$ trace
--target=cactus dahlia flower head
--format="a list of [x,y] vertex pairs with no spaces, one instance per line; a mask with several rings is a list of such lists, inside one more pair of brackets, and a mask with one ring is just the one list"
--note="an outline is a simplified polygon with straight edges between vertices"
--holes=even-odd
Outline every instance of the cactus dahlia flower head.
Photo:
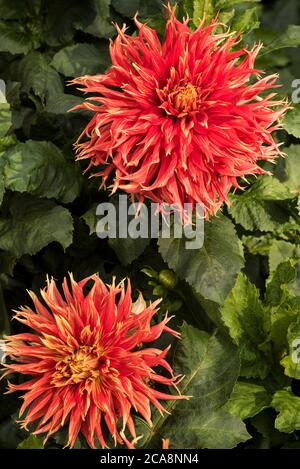
[[[161,412],[165,410],[160,400],[187,399],[183,395],[163,393],[155,388],[155,383],[176,388],[178,379],[165,359],[169,347],[163,350],[152,347],[146,348],[141,345],[155,340],[165,331],[179,338],[178,333],[168,327],[169,317],[155,325],[151,325],[151,320],[156,313],[159,300],[147,307],[141,295],[136,303],[132,303],[130,283],[106,286],[96,274],[77,283],[71,277],[71,289],[65,279],[63,285],[64,297],[60,294],[53,279],[48,282],[46,288],[41,291],[43,303],[31,292],[34,308],[23,307],[16,313],[16,319],[30,328],[32,332],[18,334],[6,338],[6,353],[13,363],[5,364],[4,376],[15,372],[30,376],[29,380],[17,385],[10,383],[8,392],[24,391],[20,414],[25,416],[21,422],[24,428],[35,423],[35,434],[45,434],[47,439],[64,425],[68,427],[68,445],[73,448],[77,435],[81,432],[91,447],[95,448],[95,436],[103,448],[106,444],[103,429],[111,435],[115,444],[125,442],[129,448],[133,448],[137,439],[132,410],[139,414],[151,426],[151,403]],[[91,279],[94,283],[89,293],[84,294],[84,286]],[[158,365],[170,376],[160,375],[153,369]],[[131,434],[130,442],[124,431]]]
[[259,160],[273,161],[280,151],[272,136],[272,132],[280,127],[276,122],[284,113],[287,108],[287,103],[275,99],[276,94],[267,91],[274,87],[277,77],[273,75],[262,78],[254,67],[254,61],[261,47],[257,45],[250,49],[236,49],[240,37],[234,33],[213,33],[218,23],[214,20],[205,28],[204,19],[196,31],[190,32],[187,20],[182,23],[175,18],[174,11],[168,6],[169,18],[163,43],[159,40],[155,31],[135,18],[138,33],[136,37],[127,35],[125,26],[120,30],[117,25],[118,37],[110,44],[111,67],[104,75],[78,77],[73,83],[81,85],[81,89],[93,95],[78,107],[93,111],[94,115],[82,134],[77,145],[78,159],[89,159],[89,167],[95,166],[103,186],[111,174],[113,181],[113,191],[120,189],[136,196],[140,200],[147,198],[160,203],[177,204],[182,211],[183,203],[200,204],[206,215],[215,214],[224,201],[228,202],[228,193],[231,187],[238,188],[237,177],[265,173],[257,164]]

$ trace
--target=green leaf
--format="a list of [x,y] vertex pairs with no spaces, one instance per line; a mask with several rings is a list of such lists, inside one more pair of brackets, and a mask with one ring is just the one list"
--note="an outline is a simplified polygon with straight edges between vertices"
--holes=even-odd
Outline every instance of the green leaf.
[[272,243],[269,254],[269,268],[270,272],[274,271],[279,264],[289,258],[300,257],[300,246],[298,246],[283,240],[274,240]]
[[98,216],[97,218],[96,212],[98,204],[94,203],[89,210],[83,214],[81,218],[82,218],[89,228],[90,235],[91,234],[96,233],[96,227],[98,220]]
[[184,279],[194,287],[196,291],[204,297],[217,303],[222,304],[235,282],[236,276],[243,266],[244,261],[241,243],[236,235],[234,227],[231,221],[221,214],[205,224],[204,246],[199,249],[185,249],[185,239],[168,238],[159,238],[159,250],[163,258],[173,270],[177,273],[180,278]]
[[270,338],[274,345],[274,349],[281,356],[287,345],[287,332],[289,327],[296,319],[300,312],[300,297],[295,297],[292,291],[291,287],[296,277],[296,263],[293,259],[282,263],[277,266],[276,270],[272,272],[267,281],[265,299],[265,303],[270,307],[271,319]]
[[51,65],[60,73],[66,76],[73,77],[81,76],[89,74],[91,75],[99,73],[104,71],[108,63],[107,46],[101,48],[101,49],[92,44],[82,43],[66,47],[62,49],[54,55]]
[[258,16],[258,11],[257,7],[255,7],[247,9],[237,16],[232,23],[232,25],[231,29],[232,29],[238,32],[248,33],[249,32],[260,27],[260,22]]
[[[300,193],[300,149],[300,145],[292,145],[285,149],[287,157],[281,160],[276,176],[282,183],[286,187],[292,192],[295,196]],[[300,121],[299,124],[300,127]]]
[[140,4],[140,0],[127,0],[125,3],[124,0],[112,0],[112,5],[115,10],[120,13],[124,16],[129,17],[129,18],[134,16],[137,11],[139,10]]
[[13,2],[10,0],[0,0],[0,18],[3,19],[7,19],[12,20],[25,18],[26,17],[28,13],[28,3],[26,6],[27,8],[24,8],[24,0],[14,0]]
[[77,20],[76,26],[78,29],[82,29],[85,33],[88,33],[101,38],[108,38],[115,34],[115,29],[111,23],[109,5],[110,7],[111,0],[92,0],[91,4],[94,11],[94,16],[92,20],[85,23],[85,25],[81,22]]
[[193,23],[197,26],[199,25],[204,16],[208,20],[214,16],[214,10],[212,2],[212,0],[193,0]]
[[72,162],[67,161],[61,151],[52,142],[43,142],[28,140],[24,143],[20,143],[8,150],[3,156],[6,161],[3,171],[5,184],[5,188],[19,192],[27,192],[40,197],[55,198],[64,203],[71,203],[80,193],[82,179],[80,169]]
[[[300,104],[294,104],[293,109],[289,110],[286,114],[283,122],[283,126],[286,131],[290,134],[298,138],[300,138]],[[300,155],[299,151],[298,151],[298,155]],[[299,148],[300,147],[298,144],[298,150]],[[295,145],[292,146],[295,147]]]
[[10,203],[10,216],[0,218],[0,248],[18,257],[24,254],[34,254],[53,241],[60,243],[65,250],[72,242],[73,223],[71,214],[68,210],[60,206],[49,200],[37,199],[32,196],[26,195],[15,194]]
[[261,55],[269,54],[269,53],[282,48],[295,47],[300,46],[300,26],[296,25],[290,24],[284,33],[278,36],[269,44],[265,48],[261,53]]
[[44,55],[37,52],[32,52],[19,61],[13,63],[10,69],[10,73],[13,75],[15,80],[21,82],[21,90],[28,93],[32,90],[42,101],[43,103],[63,93],[63,86],[59,75],[48,63]]
[[180,386],[181,394],[194,396],[189,400],[172,401],[165,406],[172,413],[171,417],[158,415],[153,422],[153,427],[149,432],[144,446],[149,447],[152,438],[156,435],[162,435],[172,441],[172,448],[232,448],[242,441],[246,441],[250,437],[242,421],[226,412],[222,408],[231,393],[239,372],[239,362],[238,351],[228,339],[218,336],[210,336],[206,333],[184,323],[181,330],[182,339],[176,352],[174,366],[176,372],[184,375],[185,377]]
[[6,135],[12,124],[11,121],[11,116],[10,105],[7,103],[0,103],[0,137],[4,137]]
[[135,239],[127,238],[123,239],[119,238],[109,239],[109,245],[115,252],[120,261],[124,265],[129,265],[143,253],[145,249],[148,245],[150,241],[149,238],[139,238]]
[[192,20],[194,25],[197,27],[200,23],[204,16],[208,22],[212,18],[213,18],[216,12],[215,12],[212,0],[184,0],[183,6],[185,11],[189,16]]
[[259,297],[259,292],[255,286],[250,282],[244,274],[239,274],[235,286],[229,294],[221,310],[223,320],[229,331],[230,335],[234,341],[240,348],[242,363],[241,376],[265,378],[269,372],[271,364],[263,346],[265,341],[269,323],[269,316],[265,311]]
[[280,363],[284,368],[285,375],[295,379],[300,379],[300,326],[300,321],[299,317],[300,311],[300,301],[299,301],[297,314],[296,321],[291,323],[288,329],[287,337],[289,353],[282,359]]
[[296,270],[295,266],[296,262],[290,259],[288,261],[280,263],[276,268],[276,270],[272,271],[267,281],[267,285],[265,299],[268,305],[277,306],[285,302],[290,296],[289,284],[295,280],[296,276]]
[[239,195],[231,195],[230,200],[232,204],[229,211],[237,223],[241,225],[247,230],[272,231],[282,223],[287,220],[287,216],[286,211],[281,211],[279,206],[274,202],[285,200],[292,199],[294,196],[285,185],[280,183],[277,179],[271,176],[262,176],[250,187],[246,191]]
[[45,2],[44,9],[43,40],[49,45],[53,47],[61,46],[72,41],[78,22],[81,26],[83,30],[94,20],[96,12],[93,7],[93,1],[82,2],[81,0],[51,0],[51,2]]
[[17,22],[6,22],[0,20],[0,52],[9,52],[12,54],[27,54],[29,51],[38,46],[38,44],[35,44],[23,25]]
[[271,406],[279,413],[275,421],[275,428],[281,432],[287,433],[291,433],[296,430],[300,430],[300,398],[292,394],[291,390],[279,390],[274,394]]
[[45,111],[49,113],[56,114],[61,115],[59,114],[64,114],[71,110],[74,107],[83,103],[83,98],[76,96],[64,93],[60,95],[56,95],[53,99],[48,101],[46,106],[45,107]]
[[238,381],[235,386],[229,400],[227,402],[223,408],[231,414],[239,417],[243,420],[254,416],[261,412],[265,408],[269,407],[271,401],[271,397],[267,391],[262,385],[254,384],[254,383]]
[[20,443],[19,443],[17,448],[20,449],[43,449],[43,439],[32,434],[30,436]]

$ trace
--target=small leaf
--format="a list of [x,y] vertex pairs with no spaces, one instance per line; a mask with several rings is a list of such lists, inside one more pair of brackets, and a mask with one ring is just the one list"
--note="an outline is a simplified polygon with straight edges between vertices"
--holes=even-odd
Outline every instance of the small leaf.
[[275,428],[281,432],[287,433],[291,433],[296,430],[300,430],[300,398],[292,394],[291,390],[279,390],[274,394],[271,406],[279,413],[275,421]]
[[[11,116],[10,105],[7,103],[0,103],[0,137],[4,137],[6,135],[12,124],[11,121]],[[2,151],[1,148],[0,151]]]
[[20,449],[43,449],[43,439],[32,434],[30,436],[20,443],[19,443],[17,448]]
[[269,316],[265,311],[259,297],[259,292],[253,284],[251,284],[244,274],[239,274],[235,286],[229,294],[221,310],[222,317],[225,324],[228,328],[230,335],[236,344],[240,347],[242,363],[241,375],[248,378],[255,377],[265,378],[269,372],[271,364],[266,353],[262,349],[267,334],[269,322]]
[[271,401],[271,397],[267,391],[262,385],[258,385],[250,382],[246,382],[238,381],[235,386],[229,400],[227,402],[223,408],[231,414],[239,417],[243,420],[254,416],[261,412],[265,408],[269,407]]

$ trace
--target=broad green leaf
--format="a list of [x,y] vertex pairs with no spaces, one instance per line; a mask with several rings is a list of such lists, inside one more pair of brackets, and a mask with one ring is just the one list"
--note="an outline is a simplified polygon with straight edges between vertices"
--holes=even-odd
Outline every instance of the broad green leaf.
[[236,276],[243,266],[244,261],[241,243],[236,235],[234,227],[231,221],[223,215],[219,215],[218,217],[214,217],[210,222],[205,223],[204,244],[202,248],[198,249],[185,249],[185,239],[168,238],[159,238],[159,251],[165,261],[181,278],[186,280],[199,293],[206,299],[222,304],[235,282]]
[[289,288],[289,284],[295,280],[296,276],[296,270],[295,266],[296,262],[292,260],[288,260],[288,261],[280,263],[276,268],[276,270],[272,271],[267,281],[267,285],[265,299],[268,305],[273,306],[277,306],[285,302],[291,296]]
[[20,449],[43,449],[43,440],[42,438],[32,434],[30,436],[20,443],[19,443],[17,448]]
[[273,399],[271,404],[274,409],[279,413],[276,419],[275,424],[275,428],[281,432],[287,433],[291,433],[296,430],[300,430],[300,398],[296,396],[289,390],[279,390],[274,394]]
[[51,64],[58,72],[66,76],[75,77],[89,74],[91,75],[99,73],[104,71],[108,63],[107,50],[107,45],[101,49],[92,44],[81,43],[71,46],[65,47],[55,54]]
[[[10,105],[7,103],[0,103],[0,138],[4,137],[6,135],[12,124],[11,121],[11,116]],[[0,151],[2,151],[1,147],[0,147]],[[1,139],[0,141],[0,145],[1,145]]]
[[172,401],[166,404],[166,408],[173,414],[169,417],[165,415],[157,415],[153,422],[153,428],[149,430],[143,447],[151,447],[152,437],[162,435],[171,440],[173,448],[230,448],[241,442],[250,438],[242,421],[226,412],[222,408],[230,395],[239,373],[239,362],[238,351],[228,339],[218,336],[212,336],[184,323],[182,327],[182,339],[176,352],[174,366],[176,372],[185,376],[180,386],[181,394],[194,396],[189,400]]
[[[293,108],[294,109],[289,110],[285,116],[283,123],[283,126],[286,131],[290,134],[298,138],[300,138],[300,104],[295,104]],[[298,156],[300,157],[299,145],[297,147]],[[289,147],[288,152],[290,149]],[[295,147],[295,145],[292,146]]]
[[7,151],[3,156],[6,161],[3,171],[5,186],[8,189],[19,192],[27,192],[40,197],[55,198],[64,203],[72,202],[80,193],[82,179],[80,169],[72,162],[67,161],[62,152],[52,142],[43,142],[28,140],[24,143],[19,143]]
[[244,274],[239,274],[235,286],[229,294],[221,310],[223,320],[229,331],[230,335],[236,344],[240,349],[242,364],[241,375],[248,378],[255,377],[265,378],[269,371],[271,365],[268,355],[269,350],[264,348],[264,344],[269,324],[269,315],[265,311],[259,297],[259,292],[255,286],[248,280]]
[[239,195],[231,195],[230,200],[232,204],[229,210],[230,214],[234,217],[235,221],[243,226],[246,230],[253,230],[257,229],[262,232],[267,231],[272,231],[282,223],[287,221],[287,212],[283,210],[274,202],[278,201],[292,199],[294,196],[285,185],[280,183],[277,179],[271,176],[262,176],[249,188],[243,193]]
[[18,257],[24,254],[34,254],[53,241],[60,243],[65,250],[72,242],[73,223],[71,214],[68,210],[60,206],[49,200],[42,199],[38,199],[32,196],[16,194],[12,199],[10,203],[10,216],[0,218],[0,248]]
[[115,29],[111,23],[110,16],[110,7],[111,0],[91,0],[91,10],[94,14],[93,19],[85,22],[83,25],[81,21],[76,21],[76,27],[83,30],[85,32],[101,38],[108,38],[115,34]]
[[272,234],[267,233],[263,236],[251,236],[253,235],[245,236],[247,235],[242,236],[242,241],[244,246],[251,254],[256,255],[260,255],[265,256],[269,254],[270,248],[273,241],[273,239]]
[[63,93],[63,94],[55,96],[53,99],[48,101],[46,106],[45,107],[45,111],[49,113],[58,114],[64,114],[71,110],[74,107],[81,104],[83,102],[83,98],[76,96],[68,94]]
[[265,48],[261,53],[261,55],[268,54],[278,49],[292,47],[296,47],[300,45],[300,26],[298,25],[290,24],[287,28],[281,35],[277,35],[275,39],[269,44]]
[[59,75],[48,63],[44,55],[38,52],[32,52],[22,59],[13,63],[9,72],[13,75],[15,80],[21,82],[21,90],[28,93],[32,90],[36,96],[38,96],[42,101],[44,103],[63,93],[63,86]]
[[9,52],[12,54],[27,54],[29,51],[38,46],[34,41],[24,26],[17,22],[0,21],[0,52]]
[[229,399],[223,408],[231,414],[239,417],[243,420],[252,417],[256,415],[264,409],[269,407],[271,401],[271,397],[265,388],[261,385],[255,384],[250,382],[246,382],[238,381],[235,385],[232,393]]

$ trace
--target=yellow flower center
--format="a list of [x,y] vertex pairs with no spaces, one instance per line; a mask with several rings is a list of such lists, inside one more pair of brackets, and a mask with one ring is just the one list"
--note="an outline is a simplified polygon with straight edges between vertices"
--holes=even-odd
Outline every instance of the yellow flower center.
[[174,106],[178,111],[182,112],[186,112],[197,109],[197,104],[198,92],[195,86],[190,83],[185,84],[187,85],[181,86],[176,86],[170,94],[170,97],[172,97]]
[[88,380],[96,380],[100,378],[101,363],[100,362],[103,350],[95,347],[96,346],[81,346],[61,360],[57,362],[52,378],[52,384],[56,386],[62,386],[66,384],[75,384]]

